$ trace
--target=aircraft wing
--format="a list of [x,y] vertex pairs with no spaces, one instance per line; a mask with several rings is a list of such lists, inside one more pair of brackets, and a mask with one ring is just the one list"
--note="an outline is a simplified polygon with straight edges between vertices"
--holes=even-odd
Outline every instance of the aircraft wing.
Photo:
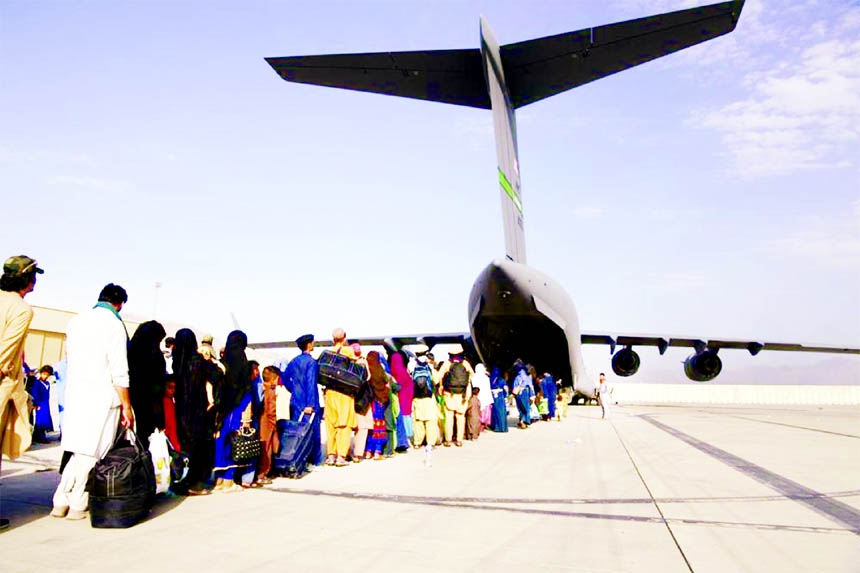
[[502,46],[501,55],[513,106],[517,108],[706,41],[731,32],[737,24],[744,2],[737,0],[643,18]]
[[[348,343],[358,343],[364,346],[382,346],[392,350],[398,350],[404,346],[423,344],[431,348],[437,344],[452,343],[458,343],[468,347],[472,344],[469,333],[463,332],[454,333],[445,333],[372,337],[348,337]],[[247,344],[249,349],[295,348],[297,343],[290,341],[260,342]],[[334,343],[330,340],[315,340],[315,347],[331,347]]]
[[747,350],[753,357],[763,350],[849,354],[860,354],[860,348],[840,346],[771,342],[756,340],[709,339],[705,338],[668,336],[630,335],[616,335],[592,333],[582,333],[581,338],[582,344],[602,344],[610,347],[610,352],[614,353],[616,347],[648,346],[657,347],[661,355],[670,347],[684,347],[693,348],[698,352],[707,349],[717,350],[722,348]]

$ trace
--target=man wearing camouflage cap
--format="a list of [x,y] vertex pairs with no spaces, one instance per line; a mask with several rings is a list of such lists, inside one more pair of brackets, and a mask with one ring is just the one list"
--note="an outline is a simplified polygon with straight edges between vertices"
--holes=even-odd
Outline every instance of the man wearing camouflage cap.
[[[34,290],[37,274],[43,273],[35,260],[23,255],[9,257],[3,264],[3,273],[0,277],[0,447],[0,453],[8,455],[10,459],[15,459],[28,449],[31,443],[31,436],[28,418],[27,395],[24,384],[23,359],[24,343],[33,315],[33,309],[23,300],[26,295]],[[8,520],[0,519],[0,531],[8,526]]]

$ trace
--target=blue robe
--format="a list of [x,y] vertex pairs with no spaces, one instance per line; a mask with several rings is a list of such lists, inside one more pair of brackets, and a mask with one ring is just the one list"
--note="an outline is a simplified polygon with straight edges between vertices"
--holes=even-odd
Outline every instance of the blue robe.
[[514,390],[518,392],[516,399],[520,421],[527,425],[531,424],[531,415],[530,411],[531,403],[531,399],[534,395],[533,383],[530,376],[525,369],[520,369],[515,378],[513,386]]
[[506,399],[508,392],[505,381],[498,368],[492,368],[491,386],[493,397],[493,403],[491,417],[490,429],[495,432],[508,432],[508,424]]
[[44,382],[37,378],[34,382],[31,391],[34,406],[39,408],[35,413],[35,430],[43,437],[45,432],[53,431],[53,425],[50,408],[50,382]]
[[304,352],[292,360],[287,366],[283,376],[283,382],[287,390],[291,393],[290,406],[290,419],[298,422],[304,409],[312,406],[315,414],[312,423],[312,438],[313,443],[308,461],[313,465],[320,465],[323,460],[323,454],[321,446],[321,425],[322,412],[319,401],[318,378],[318,362],[309,354]]
[[550,419],[554,418],[556,414],[556,400],[557,390],[554,378],[548,374],[541,380],[541,386],[548,401],[548,414]]
[[243,468],[241,473],[245,473],[244,468],[249,465],[256,466],[256,462],[238,464],[232,458],[231,437],[241,426],[241,418],[244,411],[252,401],[251,392],[246,392],[237,406],[232,409],[225,417],[219,432],[219,436],[215,441],[215,451],[214,468],[216,478],[222,478],[228,480],[233,480],[235,468]]

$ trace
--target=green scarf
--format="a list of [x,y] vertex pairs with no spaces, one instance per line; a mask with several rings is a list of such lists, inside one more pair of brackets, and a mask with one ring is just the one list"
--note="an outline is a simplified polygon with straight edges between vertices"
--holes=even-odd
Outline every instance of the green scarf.
[[92,308],[103,308],[108,310],[122,323],[123,327],[126,332],[127,339],[129,338],[127,329],[125,324],[115,307],[109,303],[104,301],[100,301]]

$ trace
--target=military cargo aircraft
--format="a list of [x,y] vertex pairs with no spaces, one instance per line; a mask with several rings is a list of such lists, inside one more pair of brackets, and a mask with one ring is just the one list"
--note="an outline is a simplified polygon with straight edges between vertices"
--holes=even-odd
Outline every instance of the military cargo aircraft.
[[[633,346],[655,346],[662,355],[670,347],[687,347],[693,350],[683,367],[689,379],[700,382],[713,380],[723,368],[718,353],[723,349],[745,349],[753,355],[770,350],[860,354],[860,349],[759,341],[649,335],[621,335],[581,332],[574,304],[564,289],[550,277],[526,264],[522,195],[519,170],[515,110],[557,94],[731,32],[738,21],[745,1],[735,0],[499,46],[485,19],[480,19],[480,48],[451,50],[275,57],[265,59],[283,80],[492,110],[498,163],[497,173],[504,225],[505,257],[492,261],[477,277],[468,300],[468,332],[401,336],[366,337],[349,340],[396,349],[411,344],[461,343],[471,358],[506,369],[518,358],[534,365],[539,372],[549,372],[586,398],[595,394],[596,381],[585,373],[581,344],[607,344],[613,353],[612,367],[617,376],[635,375],[641,361]],[[293,342],[262,342],[249,345],[252,349],[294,346]]]

